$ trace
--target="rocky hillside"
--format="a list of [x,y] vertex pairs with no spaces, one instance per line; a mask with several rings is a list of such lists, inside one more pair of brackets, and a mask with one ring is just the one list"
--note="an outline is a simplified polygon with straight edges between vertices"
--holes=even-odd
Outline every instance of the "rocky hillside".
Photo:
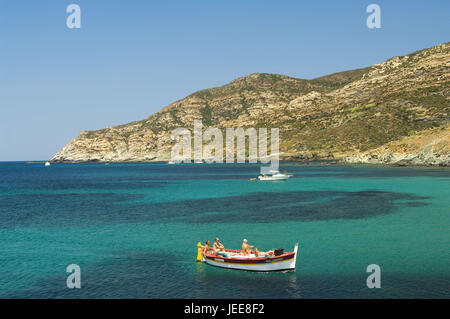
[[180,127],[192,129],[194,119],[202,119],[203,125],[221,128],[254,127],[280,128],[280,149],[283,159],[308,160],[335,160],[352,163],[376,163],[410,165],[449,165],[449,118],[450,42],[400,57],[395,57],[372,67],[338,73],[311,80],[303,80],[281,75],[258,73],[236,79],[221,87],[199,91],[162,109],[144,120],[94,131],[83,131],[53,157],[52,161],[76,162],[85,161],[169,161],[171,149],[174,143],[169,136],[173,129]]

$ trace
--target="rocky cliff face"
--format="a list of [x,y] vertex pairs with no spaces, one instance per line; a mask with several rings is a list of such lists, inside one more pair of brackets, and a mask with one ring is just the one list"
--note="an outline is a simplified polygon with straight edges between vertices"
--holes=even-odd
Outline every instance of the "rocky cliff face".
[[450,126],[443,126],[434,129],[426,130],[412,136],[403,138],[397,141],[388,143],[378,148],[361,153],[355,153],[343,158],[342,161],[349,163],[386,164],[395,164],[400,166],[413,165],[431,165],[448,166],[450,162]]
[[449,165],[449,116],[450,42],[401,57],[396,57],[368,68],[338,73],[311,80],[297,79],[281,75],[257,73],[237,79],[221,87],[199,91],[162,109],[144,120],[94,131],[83,131],[53,157],[52,161],[74,162],[95,161],[113,162],[124,161],[168,161],[173,144],[170,134],[173,129],[180,127],[192,129],[195,118],[202,120],[204,127],[231,128],[244,127],[277,127],[280,131],[280,149],[283,159],[310,160],[336,160],[352,163],[377,163],[409,165]]

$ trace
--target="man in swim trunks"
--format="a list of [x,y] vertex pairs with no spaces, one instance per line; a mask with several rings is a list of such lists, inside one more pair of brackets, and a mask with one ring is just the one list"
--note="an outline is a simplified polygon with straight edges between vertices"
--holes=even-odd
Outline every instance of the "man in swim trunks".
[[256,247],[254,250],[256,256],[259,257],[268,257],[273,256],[274,252],[273,250],[267,251],[268,252],[259,251]]
[[242,249],[242,253],[244,256],[248,256],[249,254],[254,253],[254,250],[252,250],[256,247],[248,245],[247,240],[248,239],[243,239]]
[[216,253],[219,252],[224,252],[225,250],[224,246],[220,242],[219,238],[215,238],[215,241],[213,245],[213,249]]
[[202,249],[203,256],[204,255],[209,251],[213,250],[212,246],[211,248],[210,246],[210,242],[208,239]]

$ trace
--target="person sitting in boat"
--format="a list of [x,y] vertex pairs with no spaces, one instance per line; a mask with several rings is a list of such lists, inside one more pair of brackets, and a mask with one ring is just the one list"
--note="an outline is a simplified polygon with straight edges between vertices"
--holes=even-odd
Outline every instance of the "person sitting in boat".
[[215,238],[215,243],[213,245],[213,249],[216,254],[216,255],[226,257],[228,257],[228,254],[226,252],[223,244],[221,244],[219,238]]
[[242,254],[245,256],[255,255],[254,252],[255,247],[253,246],[248,245],[247,239],[243,239],[242,250]]
[[205,244],[202,248],[202,252],[204,256],[208,251],[213,251],[213,249],[214,248],[210,247],[210,241],[208,240],[206,240]]
[[272,250],[270,250],[266,252],[260,251],[256,248],[255,247],[254,252],[256,257],[270,257],[274,255],[274,251]]
[[215,238],[215,241],[213,245],[213,249],[216,253],[220,252],[224,252],[225,250],[224,246],[220,242],[219,238]]

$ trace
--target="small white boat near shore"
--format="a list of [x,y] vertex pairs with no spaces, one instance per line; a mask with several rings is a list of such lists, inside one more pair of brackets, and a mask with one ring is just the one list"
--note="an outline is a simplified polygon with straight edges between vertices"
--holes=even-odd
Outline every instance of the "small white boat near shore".
[[45,166],[50,166],[51,165],[50,162],[46,161],[48,162],[45,162]]
[[258,176],[258,179],[261,181],[284,181],[288,179],[294,175],[288,175],[286,172],[284,173],[283,174],[278,171],[271,171],[271,174],[267,175],[262,175]]

